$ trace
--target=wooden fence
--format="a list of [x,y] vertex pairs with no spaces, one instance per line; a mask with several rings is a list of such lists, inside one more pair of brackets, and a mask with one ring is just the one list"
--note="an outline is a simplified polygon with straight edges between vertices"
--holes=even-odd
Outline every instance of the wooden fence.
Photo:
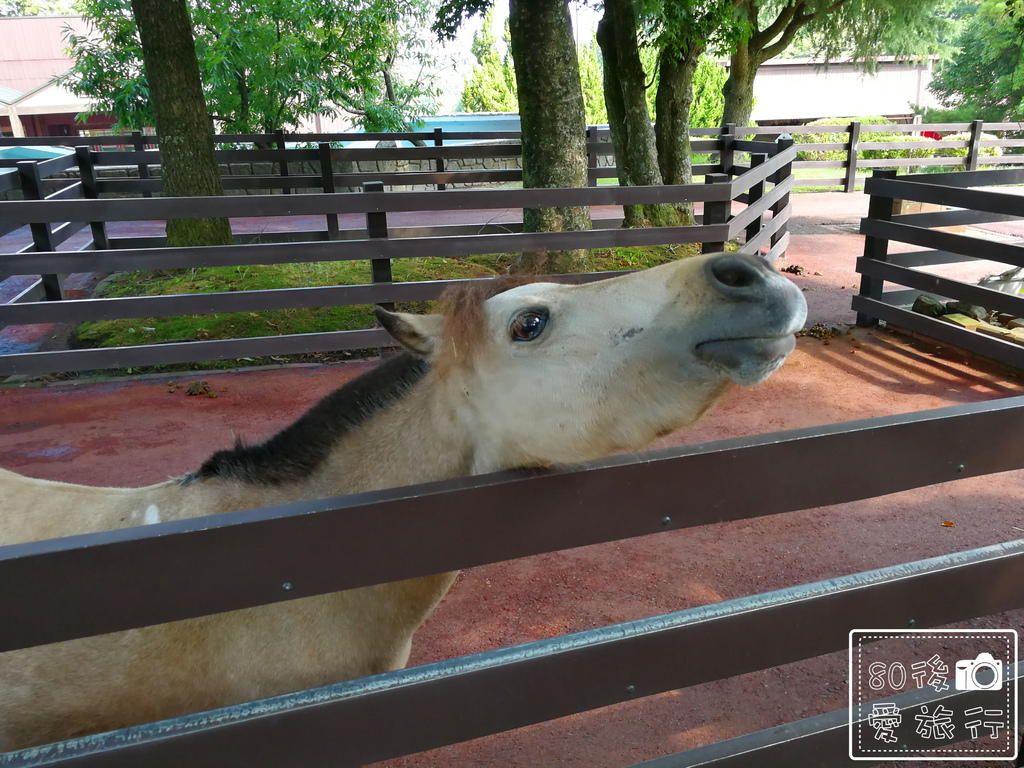
[[[76,194],[97,198],[98,187],[92,174],[43,200],[0,202],[0,219],[6,229],[31,225],[34,243],[0,258],[0,279],[13,275],[57,276],[74,272],[102,272],[370,259],[368,284],[148,297],[14,302],[0,306],[0,325],[79,322],[93,320],[433,300],[453,281],[406,283],[392,281],[391,259],[701,242],[704,251],[722,250],[726,241],[744,236],[743,250],[773,261],[786,249],[794,150],[791,142],[771,143],[712,139],[723,159],[701,184],[648,187],[599,186],[574,189],[505,189],[385,192],[381,183],[364,183],[364,192],[205,198],[65,199]],[[156,345],[11,354],[0,357],[0,375],[117,368],[379,347],[392,343],[383,330],[375,329],[209,341],[189,341]],[[407,228],[388,227],[387,215],[398,212],[667,203],[703,202],[699,226],[619,229],[620,219],[597,220],[591,231],[528,233],[521,226],[476,224]],[[326,229],[238,239],[235,246],[164,248],[162,238],[115,238],[106,229],[111,222],[216,216],[237,217],[272,217],[287,215],[325,216]],[[88,228],[92,237],[75,251],[56,250],[73,234]],[[349,213],[363,216],[357,228],[340,229],[338,217]],[[750,165],[733,164],[734,151],[752,153]],[[572,280],[587,281],[608,277],[615,273],[572,275]],[[44,277],[54,285],[50,299],[59,299],[59,279]],[[94,153],[84,147],[77,150],[79,162]],[[19,164],[19,174],[42,173]],[[747,206],[733,215],[733,202]]]
[[[1024,468],[1024,396],[982,403],[616,457],[533,476],[511,472],[0,548],[0,583],[19,587],[0,590],[0,652],[625,538],[848,502],[969,477]],[[1024,607],[1024,539],[667,614],[1,756],[1,768],[35,768],[39,766],[267,768],[359,766],[626,701],[844,650],[850,629],[863,627],[928,628]],[[845,709],[645,763],[646,768],[692,766],[847,765]],[[973,691],[923,689],[889,702],[966,704]],[[1020,663],[1005,672],[1008,681],[1024,675]],[[801,467],[799,483],[779,467]],[[247,566],[256,559],[261,563],[258,579]]]
[[[521,169],[481,169],[451,170],[445,164],[463,159],[519,159],[519,132],[446,132],[439,128],[431,132],[321,134],[291,134],[215,135],[215,143],[231,147],[253,144],[274,149],[218,149],[218,161],[224,164],[224,182],[226,190],[284,190],[356,186],[367,180],[381,180],[387,185],[436,185],[439,190],[450,184],[521,183]],[[794,161],[794,169],[837,169],[835,177],[796,179],[794,186],[837,187],[853,193],[858,170],[882,168],[959,167],[971,171],[987,165],[1024,164],[1024,155],[987,156],[984,149],[1016,150],[1024,147],[1024,123],[975,121],[968,123],[867,125],[858,122],[822,126],[792,125],[690,129],[693,153],[712,157],[694,167],[695,177],[714,172],[722,163],[714,140],[724,136],[773,138],[783,134],[835,134],[835,141],[797,143],[798,151],[842,152],[843,159]],[[151,177],[150,167],[159,162],[159,138],[136,133],[117,136],[0,138],[0,146],[88,146],[98,151],[93,161],[97,167],[129,167],[136,178],[100,180],[99,193],[150,194],[160,189],[160,179]],[[616,179],[614,152],[607,127],[589,126],[588,131],[589,185],[596,185],[599,179]],[[366,171],[332,174],[326,170],[328,152],[333,163],[366,160],[380,162],[418,161],[432,165],[432,170],[380,172]],[[896,150],[928,154],[941,150],[963,150],[963,157],[866,158],[865,153]],[[339,149],[338,144],[355,141],[403,141],[424,144],[416,147]],[[273,163],[278,169],[277,173],[235,174],[232,163]],[[917,142],[872,138],[872,134],[901,134],[915,137],[923,132],[939,134],[940,139]],[[303,163],[318,167],[317,173],[302,172]],[[308,144],[308,149],[286,149],[288,144]],[[947,136],[967,133],[967,138],[951,139]],[[0,193],[3,189],[3,171],[0,163]]]
[[[880,171],[867,181],[865,191],[871,196],[867,218],[862,220],[861,231],[866,237],[864,254],[856,266],[862,277],[859,294],[853,297],[853,307],[858,313],[858,325],[869,326],[881,320],[1019,368],[1024,368],[1024,346],[978,330],[969,330],[907,309],[922,293],[975,305],[1017,317],[1024,317],[1024,296],[923,272],[920,268],[988,259],[1008,266],[1024,267],[1024,247],[1018,243],[999,242],[961,232],[942,231],[946,228],[991,222],[1024,220],[1024,195],[971,187],[1024,184],[1024,168],[938,174],[909,175],[896,178],[893,171]],[[893,200],[904,200],[957,208],[930,212],[894,214]],[[917,246],[924,250],[890,253],[890,241]],[[884,290],[889,283],[896,285],[896,290]]]
[[[302,597],[670,530],[838,504],[955,480],[1024,468],[1024,398],[1009,399],[624,456],[529,476],[512,472],[0,548],[0,583],[19,587],[0,591],[0,652],[228,610]],[[73,766],[359,766],[641,697],[843,650],[851,627],[932,627],[1024,607],[1024,541],[1013,542],[772,592],[45,747],[0,755],[0,767]],[[700,242],[712,249],[743,233],[746,250],[774,258],[785,246],[794,147],[724,138],[718,148],[722,175],[707,184],[683,187],[356,193],[208,199],[38,200],[0,204],[4,223],[50,228],[54,222],[79,222],[92,233],[91,249],[67,253],[34,245],[2,259],[9,274],[56,274],[78,271],[367,258],[384,268],[390,258],[665,242]],[[682,196],[706,204],[700,227],[553,233],[401,232],[379,217],[405,210],[678,202]],[[384,281],[365,285],[224,294],[24,303],[1,306],[0,322],[70,322],[87,319],[434,298],[442,285]],[[123,247],[101,240],[110,221],[213,215],[282,215],[365,215],[365,228],[335,240],[237,245],[203,249]],[[383,332],[374,331],[5,356],[16,370],[38,372],[381,345]],[[843,710],[648,762],[645,767],[845,764],[847,710]],[[926,199],[940,193],[915,177],[897,190],[869,180],[878,198]],[[1008,215],[1004,195],[971,207],[987,216]],[[914,704],[962,700],[972,692],[950,690]],[[896,219],[868,237],[893,239],[903,225]],[[261,579],[247,580],[238,564],[260,560]],[[929,246],[957,255],[958,240]],[[741,152],[752,153],[749,167],[731,161]],[[799,483],[779,467],[801,467]],[[436,538],[437,530],[459,530],[459,537]],[[1024,667],[1017,663],[1005,676],[1018,680]]]
[[[841,186],[845,192],[854,192],[857,170],[886,168],[959,167],[972,171],[987,165],[1010,164],[1024,165],[1024,156],[1017,154],[986,156],[982,151],[987,148],[1014,149],[1024,147],[1024,138],[1018,138],[1024,128],[1024,123],[990,123],[977,120],[969,123],[864,125],[857,121],[844,125],[828,126],[776,126],[756,132],[823,133],[835,133],[838,139],[845,134],[845,140],[832,142],[798,143],[798,151],[839,151],[846,154],[843,160],[799,160],[794,163],[794,169],[842,169],[841,176],[799,180],[795,186]],[[861,158],[861,154],[872,151],[904,150],[911,154],[945,149],[965,150],[964,157]],[[966,139],[941,138],[917,143],[897,140],[871,140],[871,134],[895,133],[909,136],[924,132],[943,134],[969,133]],[[989,138],[985,133],[1001,134],[1001,138]],[[736,132],[742,134],[752,130],[746,128]]]

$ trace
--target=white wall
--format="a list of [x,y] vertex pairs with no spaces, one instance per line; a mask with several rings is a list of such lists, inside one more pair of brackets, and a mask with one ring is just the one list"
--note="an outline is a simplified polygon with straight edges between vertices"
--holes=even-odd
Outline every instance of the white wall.
[[849,63],[834,63],[827,68],[817,66],[812,60],[794,59],[769,61],[759,69],[754,86],[755,104],[751,119],[781,121],[876,115],[894,116],[914,114],[911,105],[940,106],[926,86],[932,79],[931,62],[911,62],[881,61],[876,75],[867,75]]

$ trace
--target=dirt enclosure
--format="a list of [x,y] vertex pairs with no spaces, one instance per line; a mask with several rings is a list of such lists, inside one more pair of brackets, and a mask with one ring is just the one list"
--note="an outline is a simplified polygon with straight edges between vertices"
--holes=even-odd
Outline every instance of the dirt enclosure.
[[[955,482],[855,503],[662,534],[467,570],[415,640],[411,664],[418,664],[701,605],[1024,537],[1024,470]],[[324,368],[314,367],[202,375],[216,396],[186,396],[187,384],[200,376],[177,377],[183,388],[168,387],[169,377],[0,389],[0,466],[36,477],[92,484],[133,485],[155,482],[194,468],[213,451],[229,445],[234,431],[256,440],[287,424],[320,397],[365,369],[366,362]],[[856,278],[851,271],[861,239],[811,213],[794,219],[796,233],[788,257],[777,265],[800,264],[806,272],[793,278],[806,292],[812,313],[807,323],[824,322],[842,331],[827,341],[805,336],[783,368],[759,388],[732,390],[718,409],[695,428],[664,438],[657,448],[1024,395],[1024,377],[880,330],[846,330],[854,315],[847,309]],[[648,698],[390,762],[394,766],[622,766],[847,706],[847,660],[845,652]],[[1021,629],[1024,611],[972,621],[969,626]],[[801,466],[779,466],[778,471],[801,483]]]

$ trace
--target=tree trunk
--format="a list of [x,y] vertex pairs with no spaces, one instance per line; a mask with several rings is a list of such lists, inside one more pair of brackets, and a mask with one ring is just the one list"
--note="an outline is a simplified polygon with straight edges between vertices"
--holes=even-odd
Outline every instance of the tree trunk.
[[[133,13],[139,32],[147,81],[155,115],[156,130],[159,137],[164,194],[168,196],[203,196],[222,195],[223,191],[213,147],[212,131],[202,90],[189,11],[185,0],[132,0]],[[233,244],[228,218],[167,220],[167,246]]]
[[[705,43],[693,43],[688,47],[674,53],[667,48],[662,50],[659,57],[659,82],[655,101],[656,117],[655,134],[659,165],[663,183],[671,185],[692,183],[692,153],[688,132],[690,125],[690,114],[693,101],[693,79],[702,53],[705,47]],[[682,224],[689,225],[695,223],[693,202],[686,202],[676,206]]]
[[[583,187],[587,185],[587,162],[584,109],[575,44],[566,0],[510,0],[510,45],[515,67],[522,131],[523,186],[528,188]],[[587,230],[591,228],[589,208],[584,206],[524,209],[524,232]],[[513,266],[516,271],[535,273],[585,271],[589,265],[589,251],[578,250],[523,253]]]
[[[603,86],[610,135],[615,153],[617,177],[620,186],[630,185],[626,148],[628,133],[625,117],[625,107],[622,90],[619,85],[619,73],[618,56],[611,23],[606,6],[605,14],[599,22],[596,31],[596,39],[601,50]],[[630,213],[626,210],[627,219]]]
[[[646,79],[639,54],[636,21],[632,0],[605,0],[605,12],[598,26],[597,38],[602,51],[605,96],[620,185],[662,185],[662,177],[659,169],[654,130],[651,124],[645,95]],[[624,207],[624,226],[669,226],[678,224],[678,217],[671,205],[646,204]]]
[[759,63],[759,51],[753,51],[748,41],[739,41],[731,55],[729,76],[723,88],[724,108],[722,126],[732,123],[738,126],[748,126],[753,104],[753,85]]

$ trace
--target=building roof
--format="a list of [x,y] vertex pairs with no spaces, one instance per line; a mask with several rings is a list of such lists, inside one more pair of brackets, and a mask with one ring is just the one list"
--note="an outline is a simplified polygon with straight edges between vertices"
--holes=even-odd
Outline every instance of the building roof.
[[[68,26],[78,34],[85,34],[88,30],[84,20],[76,16],[41,16],[37,17],[0,17],[0,87],[23,94],[38,88],[71,69],[75,62],[65,53],[64,30]],[[7,101],[6,97],[0,93],[0,99]]]

